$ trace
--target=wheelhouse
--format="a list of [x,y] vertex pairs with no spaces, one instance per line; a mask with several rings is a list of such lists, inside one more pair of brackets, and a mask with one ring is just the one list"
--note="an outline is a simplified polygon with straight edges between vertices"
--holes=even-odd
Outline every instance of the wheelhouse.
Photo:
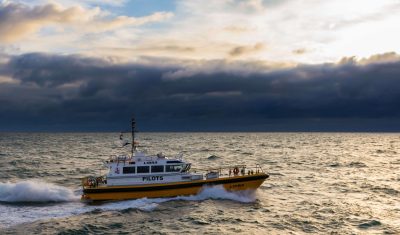
[[[189,172],[190,168],[191,168],[191,164],[189,163],[180,162],[179,164],[177,163],[173,163],[162,165],[164,164],[144,165],[132,165],[132,163],[128,165],[122,166],[122,174],[125,175],[130,174],[128,175],[145,174],[159,174],[180,173],[184,173]],[[111,169],[113,168],[111,165]],[[119,166],[114,166],[117,167]]]

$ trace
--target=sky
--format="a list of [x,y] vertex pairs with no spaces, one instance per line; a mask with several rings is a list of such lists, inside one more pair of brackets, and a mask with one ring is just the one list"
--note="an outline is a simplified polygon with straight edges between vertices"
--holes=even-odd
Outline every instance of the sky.
[[216,0],[79,0],[41,0],[19,1],[0,0],[0,131],[116,131],[129,127],[129,119],[133,114],[137,119],[139,129],[145,131],[400,131],[400,13],[400,0]]

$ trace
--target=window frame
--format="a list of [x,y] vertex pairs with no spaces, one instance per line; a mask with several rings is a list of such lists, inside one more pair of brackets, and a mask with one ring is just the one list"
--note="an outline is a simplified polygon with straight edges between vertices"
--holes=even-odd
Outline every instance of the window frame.
[[[137,166],[136,172],[138,173],[136,174],[141,174],[150,173],[150,166]],[[139,168],[143,169],[146,168],[147,168],[147,171],[145,172],[140,171],[139,173]]]
[[[175,164],[171,165],[166,165],[165,170],[165,172],[177,172],[181,172],[183,168],[183,164]],[[177,171],[176,170],[172,171],[170,169],[170,167],[176,167],[178,166],[181,168]]]
[[[161,173],[165,172],[165,168],[164,165],[152,165],[151,168],[151,173],[154,173],[152,172],[157,173]],[[157,167],[161,167],[162,169],[162,171],[153,171],[153,166],[154,168]]]
[[[128,167],[123,167],[122,172],[124,174],[136,174],[136,167],[135,166],[131,167],[133,166],[126,166]],[[127,172],[126,170],[130,171],[130,169],[134,169],[133,172]]]

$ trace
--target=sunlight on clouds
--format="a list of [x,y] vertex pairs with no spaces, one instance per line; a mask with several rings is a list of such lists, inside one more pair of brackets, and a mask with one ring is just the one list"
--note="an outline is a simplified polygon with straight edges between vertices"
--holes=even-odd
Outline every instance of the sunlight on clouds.
[[[105,5],[118,6],[122,6],[127,2],[130,0],[80,0],[76,1],[72,0],[69,0],[69,2],[76,3],[84,3],[94,5]],[[68,0],[63,0],[66,1],[68,2]]]
[[[69,29],[68,33],[79,34],[83,32],[85,33],[102,32],[120,28],[122,27],[137,26],[153,22],[158,22],[172,17],[174,14],[167,12],[157,12],[147,16],[141,17],[135,17],[121,16],[113,17],[107,12],[102,10],[98,7],[87,9],[77,6],[65,8],[57,4],[49,4],[32,7],[19,3],[13,3],[5,2],[0,5],[0,41],[10,43],[23,38],[28,35],[36,32],[48,26],[62,27],[64,29],[59,32],[65,31]],[[49,35],[40,35],[45,37]]]
[[140,17],[137,18],[124,16],[119,16],[110,20],[108,19],[104,19],[94,20],[88,24],[83,27],[88,30],[86,31],[93,32],[102,32],[110,30],[127,26],[138,26],[153,22],[157,22],[165,20],[170,18],[174,15],[173,14],[168,12],[157,12],[153,14],[148,16]]
[[[124,6],[124,4],[131,0],[18,0],[18,2],[20,2],[30,6],[41,5],[49,3],[53,3],[61,5],[66,7],[70,7],[79,5],[86,8],[88,7],[95,6],[103,6],[120,7]],[[6,1],[8,0],[4,0],[2,1]],[[11,2],[13,1],[9,1],[7,2]]]
[[64,10],[60,6],[52,4],[38,6],[31,8],[25,5],[5,2],[0,5],[0,14],[1,18],[0,25],[0,41],[5,42],[12,42],[36,31],[45,24],[52,23],[64,23],[71,22],[78,19],[76,18],[84,13],[82,8],[77,7],[69,8]]
[[[4,42],[12,42],[24,52],[41,51],[69,54],[73,53],[106,58],[117,58],[122,61],[136,61],[143,57],[164,58],[183,60],[267,61],[268,64],[293,64],[335,62],[343,57],[356,56],[360,58],[390,51],[399,52],[400,28],[400,17],[397,13],[400,9],[400,2],[396,0],[338,0],[330,1],[308,0],[214,0],[210,1],[196,0],[176,0],[175,12],[156,12],[142,17],[120,16],[112,12],[112,8],[88,7],[97,4],[94,0],[83,1],[81,7],[74,0],[63,0],[63,6],[51,3],[44,5],[30,5],[3,3],[1,10],[7,14],[3,14],[0,24],[0,40]],[[122,0],[114,3],[121,5],[127,3]],[[157,26],[148,23],[161,22]],[[18,8],[13,11],[7,8]]]
[[172,65],[180,65],[181,68],[176,70],[164,73],[162,77],[164,80],[171,81],[185,78],[200,74],[204,75],[208,75],[218,73],[234,74],[244,76],[248,76],[256,71],[263,73],[268,73],[275,70],[280,69],[286,69],[295,67],[297,65],[286,62],[277,62],[261,60],[256,61],[252,60],[250,61],[226,60],[191,60],[175,61],[167,60],[170,61],[166,63],[162,61],[152,58],[141,58],[141,63],[155,65],[162,67],[163,65],[167,66],[169,62]]
[[[175,57],[189,59],[222,59],[247,60],[288,61],[292,63],[316,63],[337,61],[344,56],[356,55],[361,57],[392,50],[397,50],[397,46],[392,43],[388,46],[383,45],[377,40],[369,40],[365,38],[360,42],[352,40],[359,35],[370,36],[375,33],[377,29],[367,28],[371,23],[379,25],[393,25],[400,20],[398,16],[387,9],[395,7],[395,1],[382,1],[378,2],[368,0],[361,3],[357,0],[341,1],[306,1],[302,0],[288,1],[274,5],[262,4],[262,1],[244,1],[222,0],[212,4],[202,1],[178,1],[178,5],[175,20],[167,29],[162,29],[162,37],[159,37],[159,31],[155,32],[150,31],[139,39],[135,47],[141,55],[168,57]],[[164,43],[164,41],[174,41],[173,45],[194,48],[190,51],[177,53],[169,51],[163,51],[151,50],[151,45],[157,46]],[[383,35],[396,34],[394,30],[382,32]],[[391,40],[395,41],[399,39],[399,35],[393,35]],[[365,33],[360,34],[359,27],[365,27]],[[231,56],[238,52],[242,52],[239,56]],[[365,50],[365,48],[374,48],[374,50]],[[147,50],[142,50],[142,44]],[[255,45],[264,45],[256,48]],[[362,43],[366,47],[361,47]]]
[[17,84],[21,82],[17,80],[12,78],[13,77],[5,76],[0,75],[0,84],[9,83],[13,84]]

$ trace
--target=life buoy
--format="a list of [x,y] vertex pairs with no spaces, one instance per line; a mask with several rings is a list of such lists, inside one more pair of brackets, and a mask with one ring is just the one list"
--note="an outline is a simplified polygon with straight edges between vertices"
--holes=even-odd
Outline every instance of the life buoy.
[[234,175],[236,175],[240,172],[239,171],[238,167],[235,167],[233,171]]

